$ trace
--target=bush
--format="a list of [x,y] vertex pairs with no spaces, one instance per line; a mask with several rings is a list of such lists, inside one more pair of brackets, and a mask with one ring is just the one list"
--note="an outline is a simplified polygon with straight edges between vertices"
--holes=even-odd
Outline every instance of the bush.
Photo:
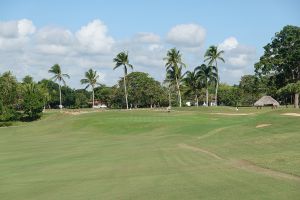
[[31,120],[39,119],[42,115],[43,107],[44,107],[42,94],[41,96],[39,92],[30,93],[26,93],[24,96],[23,106],[24,114],[27,116],[24,116],[24,119]]
[[14,123],[10,122],[0,122],[0,127],[7,127],[12,125]]
[[20,119],[20,116],[21,114],[15,110],[15,108],[11,106],[4,106],[1,100],[0,102],[0,122],[15,121]]

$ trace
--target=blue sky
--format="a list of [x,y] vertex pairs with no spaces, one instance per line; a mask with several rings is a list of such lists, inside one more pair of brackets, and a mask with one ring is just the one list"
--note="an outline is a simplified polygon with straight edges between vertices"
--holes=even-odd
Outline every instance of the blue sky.
[[[240,75],[253,72],[253,65],[263,52],[262,47],[268,43],[276,32],[280,31],[282,27],[288,24],[300,26],[300,1],[294,0],[265,0],[239,1],[235,0],[223,1],[210,1],[192,0],[180,1],[162,0],[94,1],[64,1],[54,0],[50,1],[16,0],[2,1],[0,3],[0,20],[3,27],[0,32],[6,31],[5,24],[19,21],[23,19],[29,20],[33,26],[32,31],[26,32],[26,38],[10,40],[7,33],[2,33],[2,41],[6,48],[13,46],[8,42],[21,41],[22,45],[19,50],[0,51],[0,58],[5,57],[0,63],[0,74],[5,70],[15,71],[18,78],[27,73],[32,74],[36,80],[42,79],[51,64],[58,63],[68,71],[73,73],[74,78],[68,82],[73,87],[81,87],[76,79],[80,79],[80,73],[88,67],[95,67],[103,76],[103,82],[112,85],[122,74],[118,72],[114,73],[110,70],[113,64],[109,62],[118,50],[129,50],[132,62],[138,66],[135,70],[144,70],[156,78],[162,81],[164,71],[159,60],[168,48],[175,46],[181,50],[188,63],[191,67],[202,63],[204,50],[210,45],[220,45],[225,42],[227,46],[222,45],[228,53],[225,57],[229,62],[222,64],[224,68],[221,72],[221,81],[231,84],[238,83]],[[74,63],[66,60],[66,54],[55,55],[51,52],[44,51],[38,55],[36,48],[42,45],[43,49],[47,48],[46,44],[51,46],[51,41],[55,41],[55,48],[63,49],[74,48],[74,40],[83,41],[86,48],[93,44],[84,39],[80,40],[76,33],[86,26],[90,31],[87,35],[95,29],[103,33],[103,37],[95,37],[101,40],[105,40],[103,44],[111,45],[111,49],[106,49],[109,53],[103,52],[103,48],[96,44],[95,51],[88,53],[82,49],[75,57],[82,59]],[[186,30],[181,29],[186,29],[197,32],[200,39],[193,41],[200,42],[198,46],[191,46],[192,40],[184,44],[186,38],[173,38],[177,35],[186,34]],[[137,40],[140,33],[151,34],[152,40],[156,35],[157,40],[145,41]],[[70,44],[58,44],[57,39],[49,37],[65,38],[67,31],[70,36]],[[175,36],[171,39],[169,35],[173,27],[178,27],[174,31]],[[11,61],[8,59],[21,55],[23,59]],[[146,56],[150,54],[154,54],[151,61],[147,62]],[[151,47],[159,47],[157,51],[147,51]],[[188,26],[179,26],[177,25],[196,25],[199,29]],[[94,59],[97,52],[102,59]],[[41,62],[45,59],[49,64]],[[146,66],[151,62],[154,66]],[[78,73],[71,72],[75,68]],[[135,56],[139,58],[135,62]],[[159,59],[155,63],[153,59]],[[59,36],[64,33],[64,37]],[[142,51],[145,55],[141,55]]]

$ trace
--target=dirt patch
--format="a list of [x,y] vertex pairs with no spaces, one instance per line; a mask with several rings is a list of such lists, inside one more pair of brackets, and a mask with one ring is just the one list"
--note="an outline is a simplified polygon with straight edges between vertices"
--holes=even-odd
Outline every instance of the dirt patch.
[[228,116],[244,116],[251,115],[254,113],[209,113],[211,114]]
[[284,113],[280,115],[291,116],[300,117],[300,113]]
[[298,181],[300,181],[300,177],[298,176],[274,170],[262,167],[259,166],[249,161],[245,160],[233,160],[231,163],[234,167],[245,170],[246,171],[253,172],[261,174],[266,175],[277,178],[281,178],[293,180]]
[[256,128],[260,128],[270,126],[273,124],[260,124],[256,126]]
[[224,160],[221,157],[214,153],[207,150],[192,146],[185,144],[178,144],[179,147],[182,148],[191,150],[196,152],[200,152],[208,155],[214,158],[220,160]]

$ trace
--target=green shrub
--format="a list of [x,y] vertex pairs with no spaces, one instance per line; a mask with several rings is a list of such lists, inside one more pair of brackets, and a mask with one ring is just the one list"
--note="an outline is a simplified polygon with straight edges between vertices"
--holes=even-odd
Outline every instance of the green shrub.
[[42,116],[42,113],[44,105],[43,101],[43,97],[38,90],[34,90],[34,88],[32,91],[28,91],[24,94],[23,105],[22,105],[24,112],[25,116],[23,116],[23,119],[29,120],[33,120],[38,119]]

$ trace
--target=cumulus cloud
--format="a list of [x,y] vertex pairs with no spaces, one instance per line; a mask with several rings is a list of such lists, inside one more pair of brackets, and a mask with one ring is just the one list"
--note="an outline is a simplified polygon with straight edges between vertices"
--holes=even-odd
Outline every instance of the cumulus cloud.
[[18,32],[20,36],[24,36],[29,35],[34,33],[36,29],[32,22],[33,21],[31,21],[27,19],[21,19],[23,20],[19,20],[17,24],[18,28]]
[[230,37],[226,39],[219,45],[220,50],[221,49],[227,51],[227,50],[231,50],[237,47],[239,43],[238,42],[236,38],[234,37]]
[[159,43],[160,41],[160,36],[153,33],[149,33],[144,32],[136,34],[135,38],[133,39],[137,42],[148,43]]
[[174,27],[168,32],[167,37],[167,42],[171,43],[172,44],[184,47],[196,47],[201,46],[204,42],[206,34],[206,32],[204,28],[199,25],[195,24],[181,24]]
[[59,54],[63,55],[74,52],[73,51],[74,44],[74,37],[71,31],[64,29],[56,27],[46,27],[41,29],[36,33],[35,38],[36,45],[35,45],[37,52],[47,54]]
[[[101,21],[97,19],[90,22],[80,28],[76,31],[71,31],[65,28],[53,26],[49,26],[37,28],[34,26],[33,22],[27,19],[23,19],[15,21],[0,21],[0,74],[10,69],[20,79],[29,74],[37,80],[44,78],[50,78],[48,70],[52,65],[56,63],[60,64],[64,73],[69,73],[72,78],[66,81],[70,87],[83,88],[79,81],[84,76],[84,72],[91,68],[98,71],[101,76],[100,82],[110,85],[114,85],[123,74],[122,70],[112,70],[114,65],[112,59],[121,51],[125,50],[129,52],[129,60],[134,67],[134,71],[142,71],[148,73],[156,79],[162,81],[165,76],[164,58],[171,44],[176,45],[183,55],[183,60],[188,66],[187,70],[190,70],[202,63],[205,50],[202,46],[204,42],[206,33],[204,28],[196,24],[183,24],[173,27],[166,36],[166,38],[162,38],[157,34],[149,32],[140,32],[132,36],[131,38],[115,40],[108,32],[108,27]],[[235,37],[229,37],[219,44],[219,48],[225,50],[224,56],[226,63],[220,63],[219,68],[221,80],[230,83],[237,82],[242,74],[248,73],[253,66],[255,55],[255,48],[245,45],[240,44]]]
[[33,21],[31,21],[27,19],[22,19],[18,21],[0,21],[0,50],[3,51],[22,51],[26,44],[29,40],[30,35],[34,33],[36,29],[32,22]]
[[111,50],[114,43],[115,42],[113,38],[107,34],[108,30],[106,26],[102,21],[98,20],[95,20],[80,28],[80,30],[75,33],[76,37],[81,47],[81,50],[92,53],[99,53],[103,54],[110,53]]
[[254,47],[240,44],[236,38],[234,37],[227,37],[223,42],[218,45],[219,49],[225,51],[223,58],[225,59],[226,63],[220,63],[220,73],[221,81],[224,81],[230,83],[237,83],[242,75],[247,74],[253,72],[253,66],[255,62],[256,58],[256,51]]
[[32,22],[33,21],[31,21],[27,19],[22,19],[18,21],[0,21],[0,37],[7,38],[12,38],[23,37],[34,33],[36,29]]

